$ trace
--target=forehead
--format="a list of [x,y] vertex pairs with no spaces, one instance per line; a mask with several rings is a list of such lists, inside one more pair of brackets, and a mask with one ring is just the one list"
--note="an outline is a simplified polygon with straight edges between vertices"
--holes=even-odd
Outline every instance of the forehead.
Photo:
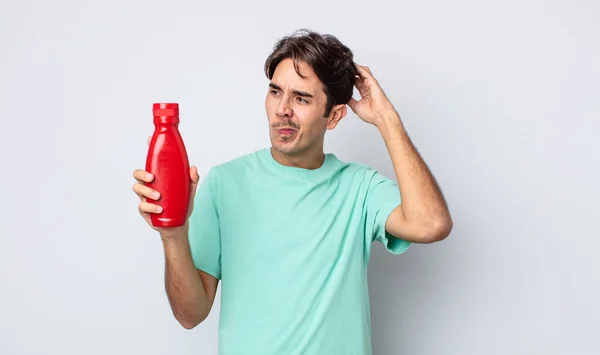
[[298,70],[302,76],[299,75],[296,71],[293,60],[290,58],[286,58],[279,63],[273,75],[272,82],[285,89],[308,91],[314,94],[318,94],[323,90],[318,90],[323,88],[322,84],[310,66],[302,61],[297,61]]

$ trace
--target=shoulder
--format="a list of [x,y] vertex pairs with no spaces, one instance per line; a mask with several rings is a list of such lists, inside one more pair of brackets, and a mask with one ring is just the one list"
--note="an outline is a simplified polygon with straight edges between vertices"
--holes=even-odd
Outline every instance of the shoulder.
[[260,163],[261,159],[264,154],[264,149],[260,149],[229,160],[219,164],[212,168],[224,172],[237,171]]
[[216,179],[233,178],[240,177],[246,174],[249,169],[256,169],[261,163],[261,155],[264,154],[264,149],[254,151],[231,159],[213,166],[209,170],[207,174],[207,178]]
[[394,191],[399,188],[395,180],[381,172],[377,169],[367,164],[352,162],[345,162],[336,158],[339,162],[339,169],[337,169],[338,180],[344,184],[348,189],[352,190],[361,191],[367,195],[371,194],[376,189],[381,190],[381,187],[393,189]]
[[347,161],[343,161],[333,154],[330,154],[332,160],[336,162],[337,169],[336,170],[340,177],[345,178],[351,178],[354,180],[362,181],[369,180],[373,179],[379,173],[377,170],[366,164],[359,163]]

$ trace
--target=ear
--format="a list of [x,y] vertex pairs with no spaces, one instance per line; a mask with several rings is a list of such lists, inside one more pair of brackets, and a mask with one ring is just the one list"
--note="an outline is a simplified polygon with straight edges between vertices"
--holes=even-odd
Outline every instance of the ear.
[[327,127],[328,131],[333,129],[337,126],[341,119],[345,117],[347,113],[347,109],[345,104],[341,105],[337,105],[333,107],[329,117],[328,120]]

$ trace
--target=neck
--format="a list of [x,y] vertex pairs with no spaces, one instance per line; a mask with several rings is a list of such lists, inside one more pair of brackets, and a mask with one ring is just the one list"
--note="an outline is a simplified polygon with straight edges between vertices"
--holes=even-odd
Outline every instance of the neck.
[[300,168],[307,169],[316,169],[322,166],[325,159],[325,155],[323,150],[318,150],[314,152],[307,152],[296,155],[288,155],[280,152],[270,147],[271,153],[275,161],[282,165],[287,166]]

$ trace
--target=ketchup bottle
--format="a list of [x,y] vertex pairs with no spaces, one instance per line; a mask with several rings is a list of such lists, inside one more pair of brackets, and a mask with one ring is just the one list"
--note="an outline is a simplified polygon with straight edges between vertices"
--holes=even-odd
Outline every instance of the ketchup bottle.
[[150,142],[146,163],[146,171],[154,175],[154,180],[146,185],[160,193],[160,198],[155,201],[148,201],[162,207],[163,211],[159,213],[151,213],[151,221],[154,227],[175,227],[185,225],[187,218],[190,195],[190,169],[186,149],[178,128],[179,124],[179,105],[175,103],[153,103],[153,119],[155,130]]

